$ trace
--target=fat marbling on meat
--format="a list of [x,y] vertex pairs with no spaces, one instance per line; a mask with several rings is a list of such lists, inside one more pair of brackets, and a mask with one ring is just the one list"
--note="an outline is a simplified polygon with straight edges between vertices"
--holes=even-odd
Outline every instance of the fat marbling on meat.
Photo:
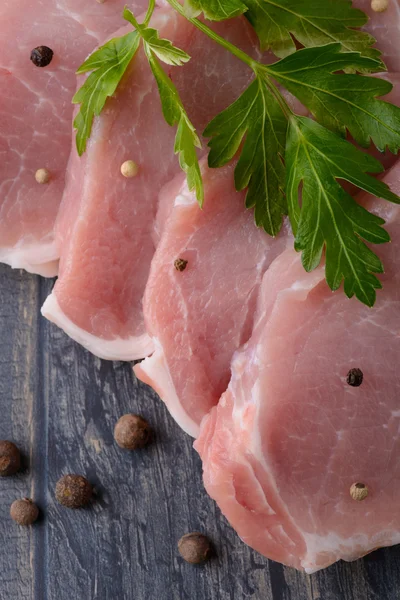
[[[378,248],[386,269],[382,278],[383,288],[373,309],[366,307],[354,298],[349,301],[341,290],[333,293],[327,288],[323,266],[309,275],[302,267],[300,256],[291,249],[284,252],[272,263],[263,280],[254,329],[250,340],[233,358],[231,383],[219,403],[203,421],[201,433],[195,445],[202,459],[206,489],[245,542],[269,558],[311,573],[340,559],[354,560],[379,547],[400,543],[400,405],[399,398],[400,378],[398,366],[400,357],[400,273],[398,267],[400,240],[400,207],[362,194],[356,199],[385,219],[393,242]],[[356,502],[349,493],[353,483],[364,483],[370,492],[364,501]],[[400,194],[400,162],[384,178],[396,193]],[[359,388],[347,384],[347,373],[354,368],[361,369],[364,379]]]
[[[152,265],[144,299],[144,310],[147,329],[155,344],[155,353],[134,368],[138,377],[157,391],[180,426],[190,435],[197,437],[201,421],[226,389],[230,378],[230,364],[234,352],[247,341],[251,334],[257,298],[263,275],[273,260],[293,239],[285,225],[283,232],[275,240],[255,227],[253,214],[245,208],[245,192],[236,192],[234,185],[234,163],[221,169],[211,170],[204,165],[202,169],[205,189],[205,201],[203,211],[199,207],[194,194],[188,191],[186,183],[182,182],[180,191],[174,187],[170,192],[174,205],[165,225]],[[179,273],[174,267],[174,260],[181,259],[189,261],[184,271]],[[162,199],[164,203],[171,203],[171,197]]]
[[[71,150],[73,107],[71,101],[76,88],[76,70],[92,50],[123,23],[122,12],[125,0],[101,3],[91,0],[18,0],[1,0],[0,7],[0,133],[0,260],[14,267],[49,276],[56,274],[59,255],[54,236],[54,227],[64,188],[66,167]],[[38,46],[49,46],[54,52],[53,61],[44,68],[37,67],[30,60],[31,51]],[[35,181],[35,171],[41,168],[49,169],[51,176],[49,184],[41,185]],[[147,0],[136,0],[128,4],[141,12],[147,5]]]
[[[154,226],[160,192],[180,171],[178,159],[173,153],[175,130],[167,125],[162,114],[157,86],[141,48],[114,97],[108,100],[105,110],[96,121],[85,155],[80,159],[74,150],[71,157],[67,182],[57,226],[57,237],[61,254],[59,278],[52,293],[43,307],[43,314],[61,327],[73,338],[98,356],[108,359],[133,360],[149,355],[155,349],[144,323],[142,300],[155,248]],[[251,80],[252,70],[205,36],[186,20],[170,9],[160,9],[154,14],[153,23],[160,30],[160,34],[188,52],[192,58],[184,67],[169,68],[168,73],[181,93],[184,105],[200,134],[212,117],[238,96]],[[251,27],[243,17],[215,26],[219,31],[234,43],[257,55],[257,45]],[[138,176],[128,180],[120,174],[121,164],[130,158],[140,166]],[[130,27],[116,35],[127,33]]]

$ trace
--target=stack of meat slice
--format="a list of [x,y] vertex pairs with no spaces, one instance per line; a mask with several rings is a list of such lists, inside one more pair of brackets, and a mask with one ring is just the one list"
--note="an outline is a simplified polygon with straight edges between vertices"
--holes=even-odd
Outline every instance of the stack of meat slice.
[[[98,356],[108,359],[129,360],[141,358],[151,353],[154,347],[144,325],[142,299],[155,249],[154,225],[160,191],[180,172],[178,160],[173,153],[175,131],[166,124],[161,113],[158,88],[141,49],[131,65],[115,97],[108,102],[107,109],[97,121],[85,156],[80,160],[73,149],[69,165],[68,178],[57,226],[57,240],[61,257],[59,278],[52,295],[43,307],[43,314],[63,328],[68,334]],[[181,94],[185,107],[200,133],[211,117],[235,99],[248,84],[252,75],[248,67],[205,36],[174,11],[159,9],[152,21],[162,36],[172,40],[176,45],[188,51],[192,58],[184,68],[171,68],[169,73]],[[256,37],[243,17],[218,26],[221,33],[248,52],[257,55]],[[139,175],[133,179],[125,179],[120,172],[121,164],[130,158],[139,165]]]
[[[76,87],[75,69],[96,45],[132,29],[120,29],[122,0],[100,4],[90,0],[42,0],[40,19],[32,0],[21,0],[17,11],[10,0],[3,0],[0,17],[7,25],[0,34],[2,91],[0,110],[0,260],[41,274],[54,274],[60,257],[59,279],[42,312],[98,357],[122,360],[148,357],[134,369],[139,378],[153,386],[183,429],[197,439],[195,446],[203,460],[205,486],[244,541],[271,558],[311,573],[341,558],[352,560],[378,547],[399,542],[400,441],[397,363],[400,357],[400,283],[396,260],[400,243],[400,209],[360,193],[356,200],[386,219],[393,242],[379,249],[386,268],[376,307],[371,309],[327,289],[322,266],[311,274],[305,274],[287,222],[275,240],[255,228],[252,213],[244,209],[244,194],[234,191],[233,164],[213,172],[201,160],[206,199],[201,211],[172,154],[175,133],[162,118],[157,87],[140,49],[117,91],[95,123],[85,156],[79,159],[73,145],[71,99]],[[187,66],[167,70],[200,133],[211,118],[238,97],[251,80],[252,71],[168,8],[158,8],[152,20],[162,35],[189,52],[192,58]],[[400,71],[399,8],[394,0],[385,13],[373,15],[368,28],[376,38],[395,82]],[[244,17],[215,26],[224,37],[260,59],[255,34]],[[28,60],[31,49],[42,44],[55,50],[51,64],[41,70]],[[140,170],[134,179],[123,178],[119,168],[125,160],[135,160]],[[395,192],[400,193],[400,162],[384,175]],[[357,503],[349,493],[353,483],[362,483],[369,496]],[[348,385],[347,374],[353,368],[361,369],[364,378],[359,388]],[[33,177],[39,167],[50,170],[50,183],[40,186]],[[129,3],[136,12],[146,9],[147,0]],[[371,0],[358,0],[353,4],[368,12]],[[9,43],[17,39],[17,50]]]
[[[313,572],[340,559],[353,560],[378,547],[400,543],[400,520],[398,506],[400,495],[400,377],[398,367],[400,355],[400,276],[398,266],[400,246],[400,207],[361,196],[357,199],[385,219],[393,241],[380,251],[386,270],[382,280],[384,289],[372,311],[354,300],[348,301],[342,292],[333,294],[327,289],[322,266],[311,275],[305,273],[298,255],[292,250],[285,251],[272,263],[263,280],[253,332],[249,342],[234,356],[230,386],[220,401],[203,422],[201,434],[195,445],[203,460],[205,486],[244,541],[272,559]],[[353,500],[349,490],[354,483],[362,483],[368,490],[368,497],[363,503]],[[400,193],[400,163],[385,178],[395,192]],[[351,369],[360,369],[364,379],[359,387],[350,386],[346,377]]]
[[[147,330],[154,340],[155,353],[134,368],[137,376],[155,389],[166,403],[171,413],[184,430],[197,438],[202,419],[217,402],[227,387],[230,376],[230,364],[234,352],[250,338],[259,288],[264,274],[273,260],[292,240],[286,228],[276,240],[255,228],[253,215],[244,208],[244,193],[235,192],[233,165],[213,172],[203,165],[206,205],[203,211],[199,209],[194,193],[190,194],[184,181],[176,197],[173,209],[166,224],[153,261],[144,300]],[[176,260],[188,261],[183,272],[177,270],[173,265]]]
[[[0,132],[0,260],[14,267],[49,276],[56,275],[59,253],[55,242],[54,227],[64,188],[66,167],[71,150],[72,134],[72,108],[71,100],[76,88],[76,69],[90,53],[110,34],[118,28],[125,0],[115,0],[101,4],[93,0],[43,0],[39,3],[35,0],[1,0],[0,7]],[[54,52],[53,61],[46,67],[37,67],[30,60],[31,51],[38,46],[46,46]],[[43,168],[50,172],[50,181],[43,186],[35,182],[35,171]],[[135,0],[129,5],[141,12],[147,5],[147,0]]]
[[[306,274],[285,230],[279,238],[259,249],[255,232],[253,239],[248,238],[246,216],[235,208],[235,193],[224,178],[229,176],[228,168],[213,176],[206,172],[206,204],[202,215],[185,188],[177,196],[154,259],[146,291],[144,307],[147,327],[155,342],[155,354],[134,368],[137,375],[159,392],[175,419],[194,436],[202,419],[201,434],[195,445],[203,460],[205,487],[246,543],[271,558],[311,573],[340,559],[353,560],[378,547],[400,543],[400,521],[397,510],[400,494],[400,408],[397,391],[400,381],[396,366],[400,356],[400,284],[396,260],[400,243],[400,209],[360,194],[356,200],[384,218],[394,242],[379,250],[387,270],[382,279],[384,288],[373,310],[345,297],[342,291],[332,294],[326,286],[323,266],[311,274]],[[370,24],[379,39],[383,35],[389,67],[398,69],[398,50],[388,35],[400,18],[393,5],[387,15]],[[395,192],[400,193],[400,164],[396,164],[385,178]],[[349,491],[355,482],[364,485],[369,494],[364,502],[356,502]],[[360,387],[349,386],[346,377],[352,368],[362,369],[364,380]],[[177,257],[188,261],[184,272],[175,272],[172,264]],[[216,406],[210,410],[230,374],[230,384]],[[398,103],[398,89],[390,99]],[[257,296],[257,309],[253,315],[252,306]],[[235,353],[251,332],[248,341]]]

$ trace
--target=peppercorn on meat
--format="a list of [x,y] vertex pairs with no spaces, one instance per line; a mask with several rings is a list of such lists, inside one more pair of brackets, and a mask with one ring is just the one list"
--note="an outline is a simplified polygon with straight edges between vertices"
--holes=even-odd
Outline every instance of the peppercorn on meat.
[[[400,207],[361,194],[358,201],[384,218],[393,241],[380,249],[387,270],[382,277],[385,294],[380,296],[373,310],[360,304],[355,298],[349,300],[339,291],[333,294],[326,286],[323,266],[309,275],[302,267],[300,256],[290,248],[276,259],[264,277],[252,337],[232,361],[232,378],[217,407],[204,419],[200,436],[195,445],[202,459],[206,489],[245,542],[270,558],[311,573],[340,559],[354,560],[379,547],[400,543],[400,520],[398,508],[400,493],[400,416],[398,391],[400,386],[398,363],[400,355],[400,274],[397,265],[400,246]],[[400,192],[400,166],[398,162],[384,179]],[[357,384],[348,376],[351,369],[357,369]]]
[[371,18],[366,28],[377,40],[377,47],[382,51],[384,60],[389,72],[394,73],[400,72],[400,38],[399,33],[400,11],[399,0],[388,0],[385,10],[379,11],[374,10],[374,6],[371,0],[354,0],[353,5],[366,13]]
[[[59,278],[41,312],[98,357],[120,360],[148,359],[134,368],[139,379],[153,386],[183,429],[198,439],[194,444],[203,461],[205,486],[244,541],[269,558],[311,573],[340,559],[353,560],[377,547],[400,543],[400,448],[398,403],[400,343],[400,207],[360,193],[355,200],[384,219],[393,242],[377,248],[387,271],[380,277],[384,287],[373,310],[327,287],[323,265],[306,274],[287,222],[275,240],[254,226],[254,214],[245,208],[246,191],[236,192],[234,172],[237,161],[214,171],[206,166],[207,143],[201,136],[206,124],[247,90],[255,74],[266,76],[266,99],[273,90],[280,109],[271,116],[264,106],[261,110],[282,133],[282,158],[286,120],[292,125],[289,94],[274,87],[265,68],[250,57],[268,62],[273,55],[261,53],[253,26],[243,16],[210,25],[235,47],[213,41],[164,0],[159,1],[150,21],[160,35],[191,55],[184,67],[171,67],[180,52],[162,40],[157,48],[166,59],[164,85],[171,95],[168,78],[174,83],[203,144],[199,153],[206,202],[201,210],[181,171],[186,155],[174,156],[175,129],[167,124],[160,106],[160,92],[142,45],[125,71],[112,54],[122,78],[116,89],[108,79],[100,87],[107,97],[103,110],[97,110],[85,154],[79,157],[72,131],[72,99],[77,86],[76,70],[92,50],[113,38],[133,32],[121,15],[125,0],[63,0],[1,0],[0,11],[0,261],[43,275],[56,275],[60,258]],[[400,6],[398,0],[356,0],[352,3],[372,16],[366,28],[377,39],[389,72],[376,77],[388,77],[396,86],[385,99],[400,105]],[[237,112],[231,137],[240,140],[230,153],[232,138],[220,152],[232,156],[246,132],[247,157],[241,164],[244,187],[253,175],[257,130],[268,131],[257,115],[251,136]],[[80,475],[68,475],[57,483],[57,500],[71,509],[89,503],[93,487]],[[148,425],[144,420],[130,441],[119,423],[114,434],[119,445],[132,451],[151,441]],[[384,153],[385,181],[400,195],[400,162],[396,155]],[[14,474],[20,466],[19,454],[4,443],[2,476]],[[142,24],[148,0],[135,0],[128,4]],[[190,550],[181,553],[188,562],[202,562]],[[309,114],[296,100],[295,114]],[[192,125],[185,121],[191,139],[188,145],[193,152]],[[17,515],[15,519],[25,525],[33,518]],[[261,186],[270,189],[267,168]],[[139,416],[127,415],[136,428]],[[275,118],[281,109],[286,119]]]
[[[180,171],[179,162],[173,151],[175,130],[167,125],[162,115],[158,89],[142,49],[140,49],[115,96],[107,101],[107,109],[96,121],[86,152],[80,159],[73,148],[69,169],[69,176],[57,225],[57,237],[61,253],[59,280],[43,308],[43,314],[62,328],[72,337],[98,356],[108,359],[127,360],[142,358],[152,353],[154,346],[144,324],[142,300],[156,243],[155,218],[161,191]],[[171,40],[179,47],[190,52],[191,60],[182,68],[169,68],[168,73],[178,89],[191,119],[200,133],[213,115],[235,99],[251,80],[251,71],[237,59],[205,37],[186,20],[170,10],[157,9],[152,22],[160,31],[160,36]],[[218,30],[249,52],[257,53],[254,33],[244,18],[219,24]],[[134,177],[123,177],[120,167],[130,160],[137,165]],[[219,82],[222,72],[226,80],[222,87]]]
[[[72,133],[71,123],[73,110],[71,100],[76,88],[76,70],[91,51],[122,23],[121,14],[126,0],[117,0],[100,4],[93,0],[26,0],[1,0],[0,5],[0,206],[0,260],[14,267],[49,276],[56,275],[59,254],[54,234],[54,226],[64,189],[68,159],[71,151]],[[128,4],[141,11],[147,6],[146,0],[136,0]],[[45,169],[48,177],[42,177]]]
[[[197,437],[201,421],[226,389],[230,376],[230,365],[233,354],[250,336],[259,288],[263,275],[272,261],[293,239],[286,227],[276,240],[254,227],[254,217],[244,206],[245,192],[235,192],[233,171],[235,164],[213,171],[203,164],[202,170],[205,189],[205,203],[203,211],[198,205],[194,192],[189,192],[184,178],[180,175],[181,189],[172,188],[174,205],[167,221],[153,261],[144,299],[144,308],[147,330],[154,340],[155,352],[135,367],[135,374],[157,391],[180,426],[193,437]],[[180,260],[186,262],[184,270],[178,269],[175,263]],[[229,272],[229,290],[223,284]],[[172,203],[167,197],[163,202]]]

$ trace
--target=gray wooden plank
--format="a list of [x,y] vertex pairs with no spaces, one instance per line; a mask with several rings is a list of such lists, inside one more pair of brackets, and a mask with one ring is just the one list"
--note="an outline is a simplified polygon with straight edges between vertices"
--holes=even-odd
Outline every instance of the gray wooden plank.
[[8,439],[15,442],[24,454],[24,471],[14,478],[0,478],[0,538],[1,542],[0,561],[0,599],[29,599],[33,597],[34,582],[30,566],[30,560],[33,553],[33,531],[18,528],[10,521],[9,514],[10,505],[14,499],[34,495],[35,479],[31,463],[32,438],[34,429],[32,414],[36,396],[37,368],[36,364],[37,350],[38,305],[39,279],[1,265],[0,273],[0,439]]
[[[129,364],[103,362],[91,356],[55,327],[39,317],[38,308],[51,288],[51,283],[0,266],[0,437],[15,439],[30,458],[30,468],[16,478],[0,480],[0,600],[11,600],[187,600],[394,600],[400,597],[400,548],[384,549],[352,564],[339,563],[311,577],[267,560],[243,544],[202,488],[200,460],[192,448],[192,441],[175,424],[160,401],[147,387],[136,381]],[[127,412],[139,412],[151,422],[157,434],[153,446],[133,454],[119,450],[113,439],[113,428],[118,417]],[[85,474],[96,485],[97,497],[91,508],[80,511],[70,511],[59,506],[54,499],[55,482],[68,471]],[[193,567],[183,562],[177,554],[176,543],[181,535],[192,530],[205,531],[216,546],[217,557],[203,567]],[[9,505],[14,498],[30,492],[41,506],[45,517],[29,531],[16,527],[8,517]]]

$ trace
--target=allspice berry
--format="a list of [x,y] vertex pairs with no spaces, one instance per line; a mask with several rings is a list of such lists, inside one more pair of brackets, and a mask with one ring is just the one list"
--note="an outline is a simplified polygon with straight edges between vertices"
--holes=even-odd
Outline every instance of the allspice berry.
[[193,532],[185,535],[178,541],[178,549],[180,554],[185,561],[191,564],[200,564],[209,559],[212,553],[212,546],[210,540],[204,535],[198,532]]
[[10,510],[10,515],[13,520],[18,524],[22,526],[30,526],[37,520],[39,515],[39,511],[38,507],[34,504],[32,500],[28,498],[22,498],[24,499],[17,500],[12,503]]
[[90,501],[93,494],[93,488],[86,478],[80,475],[68,474],[61,478],[56,485],[56,500],[62,505],[68,508],[77,509],[85,507]]
[[366,485],[362,483],[353,483],[350,489],[350,494],[353,500],[358,501],[362,501],[366,499],[368,495],[368,489]]
[[21,456],[19,451],[17,447],[12,442],[8,441],[0,441],[0,476],[9,476],[13,475],[18,472],[21,466]]
[[121,174],[126,178],[133,178],[137,176],[139,172],[139,166],[132,160],[126,160],[121,166]]
[[389,0],[371,0],[371,7],[374,12],[383,12],[387,10],[389,5]]
[[180,272],[182,272],[186,269],[188,262],[189,261],[180,258],[178,259],[176,259],[174,263],[175,269]]
[[114,436],[117,443],[122,449],[134,450],[142,448],[148,444],[151,439],[151,429],[147,421],[141,416],[133,414],[126,414],[119,419],[114,430]]
[[48,184],[51,178],[51,175],[49,170],[45,168],[40,168],[35,172],[35,176],[36,182],[42,185]]

